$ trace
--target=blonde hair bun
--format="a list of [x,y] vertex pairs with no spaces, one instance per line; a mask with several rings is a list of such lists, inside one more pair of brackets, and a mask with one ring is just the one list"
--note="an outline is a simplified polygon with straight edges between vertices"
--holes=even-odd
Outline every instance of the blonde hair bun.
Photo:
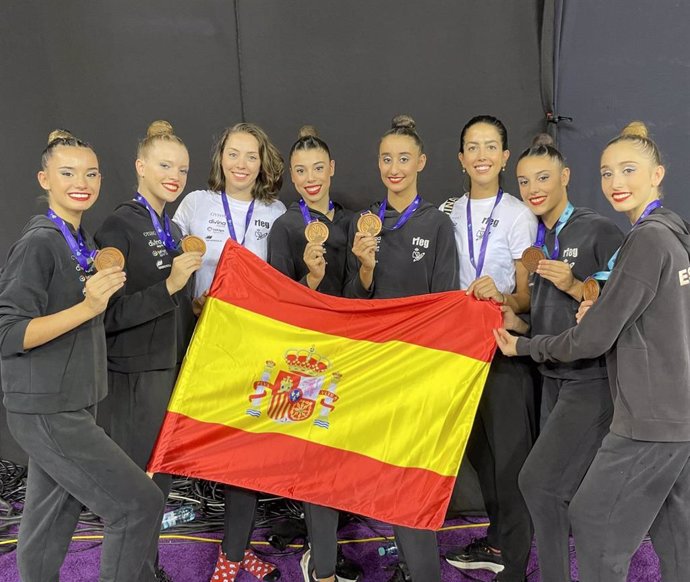
[[298,139],[301,139],[311,137],[315,137],[313,138],[319,137],[318,132],[315,126],[311,125],[303,125],[298,132]]
[[392,119],[391,126],[392,129],[404,128],[406,129],[415,130],[416,124],[414,120],[411,116],[407,115],[397,115]]
[[538,133],[533,139],[531,143],[531,147],[550,146],[555,148],[555,143],[552,136],[547,133]]
[[49,144],[56,140],[60,139],[64,139],[68,140],[70,139],[74,139],[74,136],[67,130],[58,128],[50,132],[47,143]]
[[649,139],[649,133],[647,127],[644,122],[640,121],[632,121],[622,130],[620,135],[623,136],[635,137]]
[[168,121],[162,120],[156,120],[151,123],[148,127],[146,137],[149,138],[166,135],[174,135],[173,127]]

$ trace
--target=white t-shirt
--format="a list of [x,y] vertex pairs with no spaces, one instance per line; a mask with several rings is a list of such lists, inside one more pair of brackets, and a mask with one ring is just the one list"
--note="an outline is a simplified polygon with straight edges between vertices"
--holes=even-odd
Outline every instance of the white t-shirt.
[[[182,230],[183,235],[196,235],[203,239],[207,247],[200,270],[196,273],[195,296],[199,296],[209,289],[222,251],[226,241],[230,236],[220,193],[207,190],[199,190],[188,193],[176,210],[173,220]],[[238,242],[244,240],[244,247],[266,261],[268,235],[274,221],[286,211],[285,205],[277,200],[267,204],[256,200],[245,238],[246,217],[250,202],[236,200],[228,195],[228,200],[234,229]]]
[[[493,212],[492,223],[483,266],[480,276],[490,275],[501,293],[513,293],[515,286],[515,270],[514,261],[520,259],[522,252],[535,241],[537,229],[537,219],[525,204],[511,195],[505,193]],[[468,195],[466,194],[455,202],[449,216],[454,226],[456,244],[458,249],[459,260],[460,286],[465,290],[477,277],[475,268],[471,263],[468,243],[467,212]],[[475,264],[478,264],[482,241],[491,212],[496,200],[496,196],[484,199],[471,199],[471,206]],[[446,201],[439,207],[443,210],[452,202]]]

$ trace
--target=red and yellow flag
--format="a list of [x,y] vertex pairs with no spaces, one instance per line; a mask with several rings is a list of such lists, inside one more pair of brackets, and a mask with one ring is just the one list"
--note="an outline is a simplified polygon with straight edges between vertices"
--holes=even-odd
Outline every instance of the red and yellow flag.
[[441,526],[495,347],[491,331],[502,323],[497,306],[475,300],[460,291],[396,299],[374,300],[345,299],[323,295],[287,278],[231,240],[224,250],[207,302],[187,354],[150,465],[150,471],[198,477],[345,510],[399,525],[435,529]]

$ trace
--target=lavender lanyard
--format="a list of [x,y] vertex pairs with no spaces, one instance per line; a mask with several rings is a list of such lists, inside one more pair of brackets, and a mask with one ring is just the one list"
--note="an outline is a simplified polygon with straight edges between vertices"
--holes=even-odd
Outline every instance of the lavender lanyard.
[[[318,220],[318,218],[312,218],[308,208],[306,204],[303,199],[300,199],[299,202],[300,209],[303,216],[305,225]],[[335,207],[333,201],[329,200],[328,212],[333,211]]]
[[171,231],[171,227],[169,218],[163,210],[164,222],[164,226],[162,226],[155,211],[148,202],[141,194],[138,193],[134,200],[144,206],[148,211],[154,228],[160,240],[168,251],[172,251],[177,249],[177,244],[175,241]]
[[254,204],[254,198],[251,202],[246,213],[245,225],[245,229],[242,241],[238,241],[235,231],[232,219],[228,200],[225,192],[221,192],[221,196],[225,213],[228,230],[231,238],[243,246],[246,239],[247,231],[253,214]]
[[469,193],[466,208],[466,218],[468,233],[468,242],[470,257],[470,262],[475,269],[476,277],[474,278],[479,278],[481,274],[485,260],[489,237],[491,230],[493,212],[501,201],[503,194],[502,188],[499,188],[494,204],[487,220],[487,225],[483,235],[478,261],[475,264],[474,247],[474,237],[471,212],[471,199]]
[[[418,194],[413,201],[405,210],[393,227],[387,228],[384,227],[384,230],[396,230],[402,227],[410,218],[421,203],[421,198]],[[387,198],[384,198],[379,208],[378,215],[382,225],[383,225],[387,203]]]
[[[594,273],[591,277],[600,281],[604,281],[608,280],[615,265],[620,250],[620,246],[615,252],[607,264],[607,271],[602,271]],[[662,202],[657,199],[647,205],[641,215],[633,225],[631,230],[635,228],[641,221],[656,209],[662,207]]]
[[91,262],[97,253],[97,250],[90,250],[87,245],[82,232],[81,228],[77,229],[77,238],[74,237],[63,219],[56,214],[52,209],[49,209],[45,215],[58,227],[70,249],[72,255],[85,272],[89,271]]
[[539,219],[537,238],[533,246],[542,249],[547,256],[551,259],[554,260],[558,258],[560,251],[558,236],[570,218],[574,211],[574,207],[569,201],[566,207],[556,223],[554,237],[554,249],[550,254],[545,244],[546,230],[546,225]]

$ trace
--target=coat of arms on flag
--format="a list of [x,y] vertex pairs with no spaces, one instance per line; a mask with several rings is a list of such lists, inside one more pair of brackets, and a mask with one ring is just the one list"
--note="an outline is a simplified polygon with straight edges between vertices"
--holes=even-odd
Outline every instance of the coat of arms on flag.
[[266,415],[277,422],[297,422],[310,420],[318,404],[320,411],[313,421],[314,426],[329,429],[328,417],[339,397],[336,393],[337,384],[342,376],[336,372],[331,373],[328,388],[324,389],[330,366],[329,360],[315,352],[314,346],[310,350],[294,349],[286,351],[284,360],[289,370],[280,369],[275,378],[271,381],[276,363],[270,360],[266,361],[260,380],[254,382],[254,391],[249,397],[252,406],[245,412],[250,416],[261,417],[263,401],[268,400]]

